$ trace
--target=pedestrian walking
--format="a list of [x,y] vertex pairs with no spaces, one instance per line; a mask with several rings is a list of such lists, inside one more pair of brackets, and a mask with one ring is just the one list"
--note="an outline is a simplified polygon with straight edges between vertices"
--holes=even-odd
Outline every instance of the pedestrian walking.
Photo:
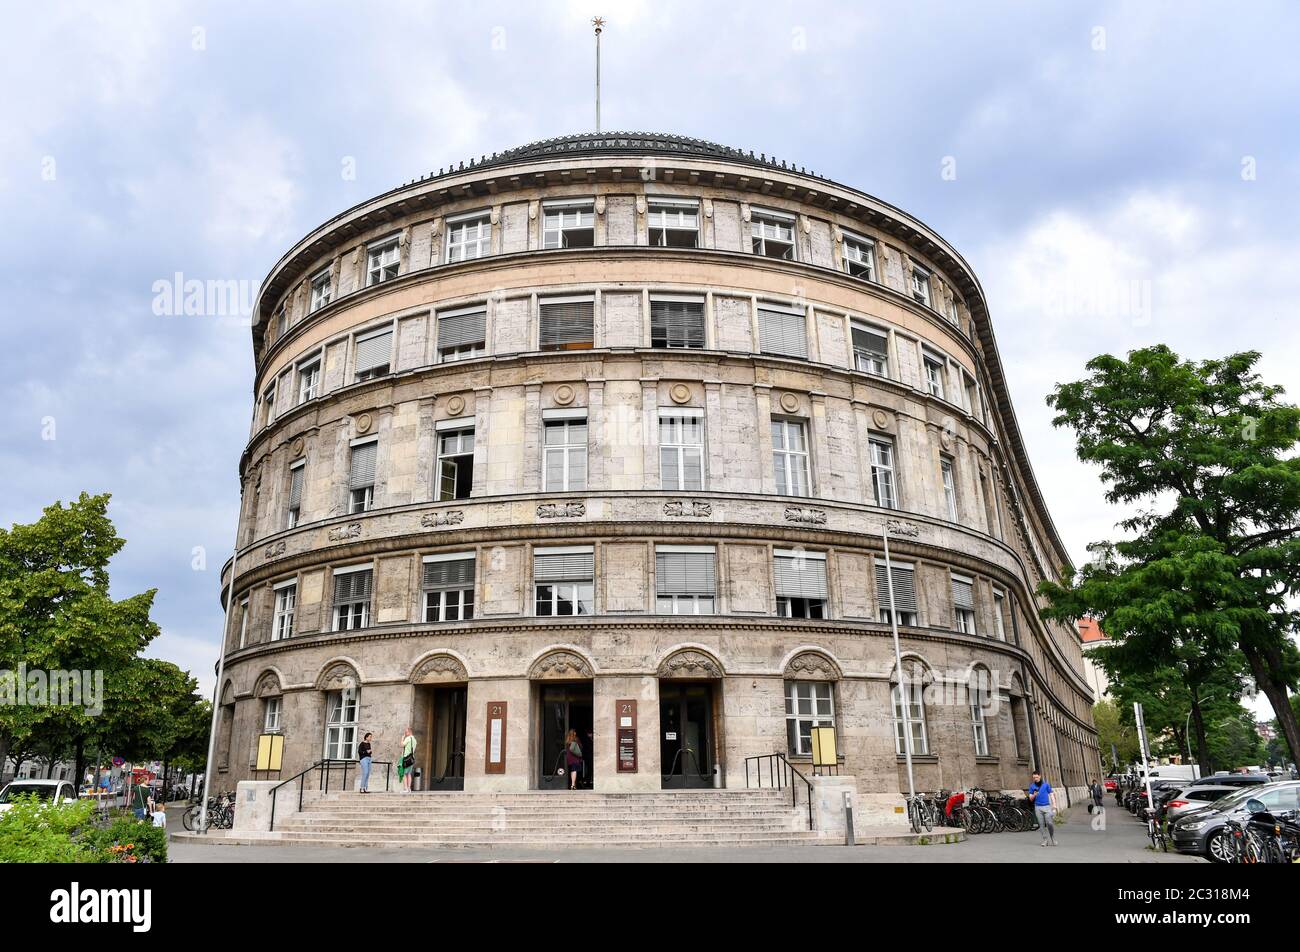
[[360,772],[360,781],[359,785],[360,793],[368,793],[368,783],[371,771],[372,761],[372,749],[371,740],[372,734],[368,732],[364,736],[363,740],[358,748],[358,753]]
[[143,784],[137,784],[132,789],[131,805],[135,818],[142,821],[153,812],[152,805],[152,799],[149,793],[149,788]]
[[1092,802],[1089,812],[1092,813],[1101,812],[1103,808],[1104,788],[1098,779],[1094,778],[1090,787],[1090,791]]
[[566,737],[565,755],[566,769],[569,775],[570,781],[569,790],[576,790],[581,773],[583,761],[582,750],[576,730],[570,730]]
[[1036,817],[1040,825],[1041,847],[1056,846],[1054,816],[1056,801],[1054,790],[1038,770],[1032,773],[1032,781],[1027,791],[1029,798],[1034,806]]
[[401,765],[401,778],[405,792],[411,792],[412,779],[417,741],[409,725],[405,730],[402,744]]

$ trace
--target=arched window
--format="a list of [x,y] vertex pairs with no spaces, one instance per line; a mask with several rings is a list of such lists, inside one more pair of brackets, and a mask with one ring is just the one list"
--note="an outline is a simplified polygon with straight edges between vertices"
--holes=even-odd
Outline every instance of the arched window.
[[895,677],[892,689],[896,746],[896,753],[902,756],[905,752],[905,736],[911,736],[911,751],[913,755],[929,754],[924,702],[924,690],[929,676],[924,664],[914,659],[905,659],[903,663],[901,691],[898,676]]
[[975,753],[977,757],[989,756],[990,752],[986,714],[991,696],[991,678],[987,668],[977,665],[970,672],[967,689],[972,721],[973,736]]

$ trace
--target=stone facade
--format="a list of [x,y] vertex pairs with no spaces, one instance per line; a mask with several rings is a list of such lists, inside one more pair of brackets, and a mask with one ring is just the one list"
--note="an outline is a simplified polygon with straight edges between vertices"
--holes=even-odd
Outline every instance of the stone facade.
[[[797,169],[689,139],[613,136],[555,140],[416,181],[333,218],[290,250],[265,281],[253,328],[258,398],[242,466],[241,550],[222,578],[234,587],[222,681],[218,768],[227,784],[250,776],[258,733],[271,728],[285,734],[285,777],[324,757],[348,757],[361,733],[371,731],[377,760],[394,760],[406,725],[419,737],[423,781],[477,790],[523,790],[555,784],[555,730],[577,729],[585,751],[585,780],[599,790],[650,790],[682,782],[744,787],[760,756],[780,752],[807,773],[810,758],[788,724],[802,695],[823,699],[813,716],[834,724],[842,774],[852,775],[865,808],[893,809],[906,785],[889,685],[896,674],[886,592],[876,590],[886,530],[893,560],[914,570],[916,612],[899,627],[906,670],[924,679],[924,747],[914,756],[917,787],[1022,788],[1031,764],[1077,789],[1099,762],[1082,659],[1074,633],[1036,618],[1034,587],[1066,560],[1022,450],[979,284],[960,257],[924,225],[876,199]],[[713,567],[700,614],[672,614],[657,555],[702,554]],[[698,420],[698,475],[680,484],[666,461],[662,418]],[[591,303],[589,339],[546,350],[546,307],[574,299]],[[656,304],[689,301],[698,346],[657,347]],[[591,233],[548,248],[548,203],[584,201]],[[442,316],[482,310],[479,342],[451,355]],[[789,221],[791,259],[755,253],[756,221]],[[591,577],[548,584],[538,568],[555,551],[590,561]],[[792,599],[781,560],[812,564],[826,591]],[[663,203],[691,210],[690,244],[663,245]],[[371,283],[371,252],[392,237],[400,250],[398,276]],[[430,566],[473,560],[471,574],[455,591],[429,586]],[[845,258],[854,242],[871,249],[875,280],[848,272]],[[886,342],[882,369],[854,350],[864,327]],[[348,615],[341,580],[361,570],[370,584]],[[373,475],[358,504],[357,447],[373,446]],[[461,258],[467,214],[487,233],[475,256]],[[580,443],[552,456],[562,421],[581,420]],[[312,310],[309,282],[328,268],[332,297]],[[444,436],[472,432],[473,446],[448,465]],[[804,339],[772,343],[774,308]],[[797,427],[802,445],[787,459],[778,423]],[[892,507],[875,453],[890,448]],[[925,294],[911,284],[914,265],[930,273]],[[365,342],[377,336],[389,346],[387,364]],[[969,584],[970,609],[955,604],[957,584]],[[615,757],[634,738],[636,767]],[[969,685],[987,684],[973,707]]]

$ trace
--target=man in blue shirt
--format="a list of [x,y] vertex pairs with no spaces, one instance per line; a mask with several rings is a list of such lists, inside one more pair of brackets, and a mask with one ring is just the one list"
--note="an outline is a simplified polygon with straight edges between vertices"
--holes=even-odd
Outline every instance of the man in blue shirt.
[[1040,829],[1041,842],[1039,847],[1057,846],[1053,818],[1055,810],[1055,794],[1050,784],[1043,779],[1040,772],[1034,771],[1032,775],[1032,781],[1027,791],[1029,799],[1033,804]]

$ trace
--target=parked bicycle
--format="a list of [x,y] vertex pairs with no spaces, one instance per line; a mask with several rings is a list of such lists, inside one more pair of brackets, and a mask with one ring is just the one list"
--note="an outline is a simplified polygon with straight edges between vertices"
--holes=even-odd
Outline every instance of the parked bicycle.
[[[223,792],[208,798],[206,806],[206,829],[233,829],[235,796],[230,792]],[[186,810],[182,818],[183,827],[188,831],[193,832],[199,829],[204,807],[196,802]]]

